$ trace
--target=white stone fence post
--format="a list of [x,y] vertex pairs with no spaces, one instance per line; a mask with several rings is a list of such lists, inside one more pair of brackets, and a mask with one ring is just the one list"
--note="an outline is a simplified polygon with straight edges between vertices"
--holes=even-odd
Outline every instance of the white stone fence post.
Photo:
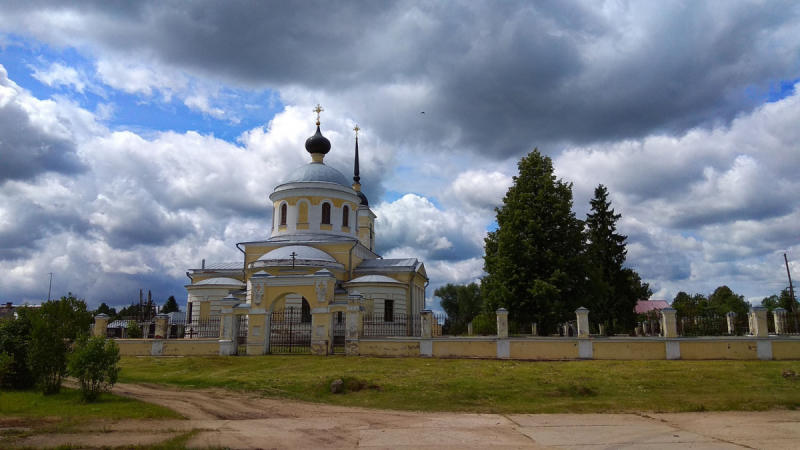
[[754,337],[763,338],[768,337],[767,308],[762,306],[752,306],[749,313],[750,332]]
[[661,324],[663,336],[666,338],[678,338],[677,327],[677,323],[676,316],[677,312],[674,308],[668,307],[661,310]]
[[501,308],[496,311],[497,319],[497,339],[508,339],[508,312],[505,308]]
[[582,338],[588,338],[589,334],[589,318],[588,320],[589,310],[584,307],[580,307],[575,311],[577,318],[577,337]]
[[736,334],[735,323],[737,315],[735,312],[731,311],[726,314],[727,321],[728,333],[730,335],[734,335]]

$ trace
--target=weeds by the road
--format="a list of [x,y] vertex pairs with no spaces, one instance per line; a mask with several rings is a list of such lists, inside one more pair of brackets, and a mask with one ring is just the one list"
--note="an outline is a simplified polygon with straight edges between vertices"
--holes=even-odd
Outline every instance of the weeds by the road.
[[45,396],[40,391],[3,391],[0,395],[0,418],[7,417],[23,418],[88,419],[137,419],[182,418],[179,414],[167,408],[111,394],[103,394],[96,403],[85,403],[82,399],[80,392],[74,389],[62,388],[59,394]]
[[[460,411],[494,413],[571,413],[651,411],[666,412],[717,410],[759,410],[800,407],[800,385],[781,376],[783,369],[800,371],[800,362],[724,361],[596,361],[540,362],[485,360],[450,360],[446,359],[289,356],[249,357],[123,358],[120,382],[171,385],[189,389],[218,387],[259,393],[266,396],[344,405],[406,410],[435,411]],[[345,380],[345,396],[330,393],[330,382],[337,379]]]

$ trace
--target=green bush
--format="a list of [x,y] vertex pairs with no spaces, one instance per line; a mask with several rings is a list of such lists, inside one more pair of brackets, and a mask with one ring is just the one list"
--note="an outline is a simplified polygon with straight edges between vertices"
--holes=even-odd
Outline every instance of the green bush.
[[143,337],[142,331],[139,325],[134,321],[129,321],[127,329],[127,338],[132,339],[139,339]]
[[7,374],[11,371],[14,362],[14,358],[6,352],[4,351],[0,353],[0,385],[2,385],[3,380]]
[[497,329],[496,316],[485,313],[477,316],[472,320],[474,334],[479,335],[497,335]]
[[0,320],[0,352],[4,352],[10,355],[13,361],[0,386],[16,389],[29,389],[33,387],[35,379],[28,365],[28,349],[31,337],[31,309],[24,307],[17,310],[18,318]]
[[30,370],[40,385],[45,395],[59,393],[62,379],[66,376],[67,368],[67,359],[72,344],[79,336],[88,334],[93,318],[91,313],[87,310],[85,301],[76,298],[71,293],[59,300],[45,302],[38,310],[31,314],[31,334],[27,357]]
[[106,340],[103,336],[94,337],[82,336],[75,344],[72,353],[69,358],[68,369],[69,374],[78,380],[84,400],[88,402],[93,402],[97,400],[102,392],[109,391],[116,382],[121,369],[117,365],[120,359],[118,345],[112,340]]

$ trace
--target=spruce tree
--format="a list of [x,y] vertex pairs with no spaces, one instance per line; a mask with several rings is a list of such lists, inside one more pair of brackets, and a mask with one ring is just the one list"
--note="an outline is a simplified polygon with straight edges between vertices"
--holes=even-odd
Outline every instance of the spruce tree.
[[601,184],[595,190],[594,197],[590,202],[592,212],[587,215],[586,223],[587,227],[588,248],[587,252],[592,272],[591,294],[592,300],[591,313],[600,323],[604,323],[610,332],[614,331],[615,325],[625,328],[635,324],[635,305],[638,300],[650,298],[649,285],[642,283],[640,277],[635,271],[623,267],[626,260],[626,236],[617,233],[617,221],[621,218],[621,214],[616,214],[608,198],[608,190]]
[[556,178],[553,171],[552,160],[535,149],[518,163],[519,175],[513,178],[513,184],[506,193],[502,206],[496,209],[498,228],[485,238],[484,270],[487,274],[481,285],[485,301],[490,311],[503,307],[509,310],[510,320],[526,328],[533,322],[538,323],[540,332],[553,332],[558,323],[575,318],[574,311],[580,305],[587,278],[582,254],[584,245],[583,224],[572,211],[572,184]]
[[166,313],[178,312],[181,310],[180,309],[174,296],[170,296],[161,309],[161,313]]

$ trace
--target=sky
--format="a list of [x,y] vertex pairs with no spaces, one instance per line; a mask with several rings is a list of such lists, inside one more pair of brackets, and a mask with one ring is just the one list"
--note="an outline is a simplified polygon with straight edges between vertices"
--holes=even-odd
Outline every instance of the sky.
[[431,280],[426,297],[435,309],[434,289],[446,283],[467,283],[483,276],[483,238],[496,226],[494,208],[500,205],[521,158],[535,148],[553,159],[557,176],[572,183],[576,216],[585,218],[595,186],[605,184],[628,243],[627,266],[636,270],[654,291],[653,299],[671,300],[679,291],[708,294],[723,284],[756,303],[788,286],[782,254],[787,253],[795,278],[800,272],[800,3],[772,1],[558,1],[214,2],[165,1],[0,2],[0,273],[0,302],[38,302],[47,298],[51,272],[53,298],[72,292],[94,307],[102,302],[120,307],[138,299],[140,288],[162,303],[170,294],[185,302],[186,271],[202,262],[241,261],[236,243],[270,237],[272,189],[294,168],[311,161],[302,144],[314,131],[314,104],[322,104],[322,132],[333,144],[325,162],[350,177],[353,157],[353,126],[359,124],[362,186],[376,215],[377,251],[385,257],[417,257],[424,262]]

